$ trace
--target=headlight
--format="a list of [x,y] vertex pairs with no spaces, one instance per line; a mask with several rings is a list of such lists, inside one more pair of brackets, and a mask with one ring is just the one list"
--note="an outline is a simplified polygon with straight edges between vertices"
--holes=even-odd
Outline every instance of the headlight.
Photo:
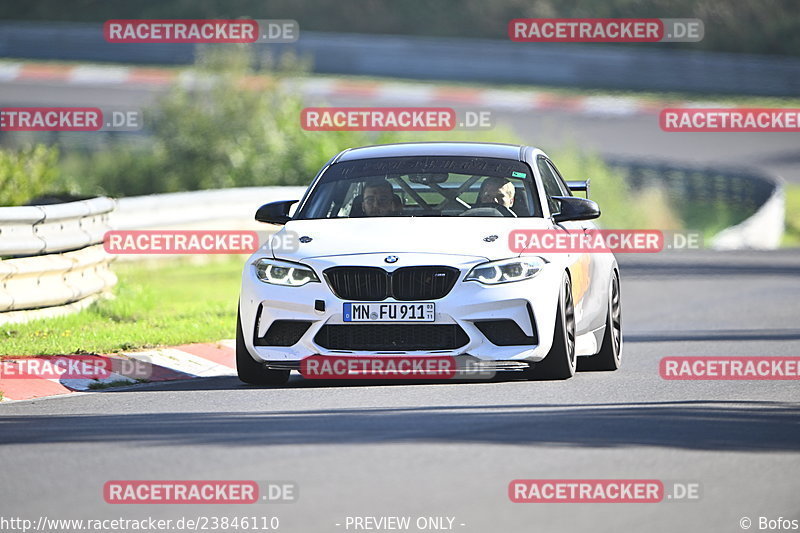
[[308,267],[299,264],[277,261],[270,259],[263,258],[253,263],[258,279],[266,283],[285,286],[301,286],[311,282],[319,282],[317,275]]
[[466,277],[464,281],[477,281],[481,283],[491,285],[519,281],[529,279],[535,276],[543,267],[548,262],[544,259],[539,257],[527,257],[525,258],[514,258],[484,263],[478,265],[473,268]]

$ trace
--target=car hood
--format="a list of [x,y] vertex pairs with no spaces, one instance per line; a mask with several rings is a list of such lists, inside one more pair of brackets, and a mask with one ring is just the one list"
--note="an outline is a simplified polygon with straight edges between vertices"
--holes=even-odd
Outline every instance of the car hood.
[[434,253],[484,258],[488,260],[501,259],[517,255],[509,249],[508,235],[514,229],[546,229],[549,221],[539,218],[460,217],[390,217],[386,218],[325,219],[289,221],[270,241],[274,258],[295,261],[319,257],[374,253]]

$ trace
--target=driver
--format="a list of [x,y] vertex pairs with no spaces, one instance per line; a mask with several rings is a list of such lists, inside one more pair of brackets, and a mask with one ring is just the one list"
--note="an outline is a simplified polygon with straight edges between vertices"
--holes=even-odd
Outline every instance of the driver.
[[477,205],[498,204],[510,209],[514,205],[515,192],[515,188],[512,182],[507,179],[500,177],[489,177],[482,182],[478,195]]
[[384,217],[389,216],[396,216],[402,214],[403,207],[400,198],[393,191],[392,184],[384,180],[367,183],[364,188],[362,205],[363,211],[366,216]]

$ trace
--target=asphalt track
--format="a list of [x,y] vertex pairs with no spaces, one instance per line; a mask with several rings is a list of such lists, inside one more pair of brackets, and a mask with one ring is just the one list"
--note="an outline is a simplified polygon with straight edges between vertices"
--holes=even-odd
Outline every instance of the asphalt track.
[[[800,297],[800,250],[757,253],[675,253],[621,257],[625,341],[623,369],[614,373],[581,373],[566,382],[497,381],[474,383],[325,383],[294,378],[285,388],[262,389],[243,385],[234,378],[212,378],[10,404],[0,407],[1,515],[60,518],[220,516],[279,516],[282,531],[312,532],[345,531],[346,516],[453,516],[457,531],[679,531],[726,532],[740,530],[739,519],[749,516],[757,528],[759,516],[798,518],[800,410],[797,381],[665,381],[658,375],[658,361],[664,356],[739,355],[797,356],[800,352],[797,302]],[[241,506],[107,505],[101,492],[105,481],[130,479],[241,479],[294,481],[301,495],[297,503]],[[700,500],[625,504],[511,504],[507,484],[515,479],[660,479],[669,487],[674,483],[699,483]]]
[[[759,517],[799,519],[800,400],[797,381],[666,381],[659,376],[658,363],[664,356],[800,356],[800,250],[771,252],[692,252],[621,256],[624,336],[623,369],[614,373],[581,373],[566,382],[528,382],[506,379],[475,383],[377,383],[314,382],[295,378],[285,387],[267,389],[245,386],[234,378],[211,378],[0,405],[0,516],[67,518],[178,518],[182,516],[279,516],[282,532],[354,531],[344,527],[346,516],[455,516],[453,529],[466,532],[599,531],[708,532],[741,531],[740,518],[749,517],[757,531]],[[800,158],[795,137],[785,134],[664,134],[649,116],[611,117],[576,116],[564,111],[550,111],[534,116],[504,113],[497,117],[547,149],[572,140],[596,146],[608,155],[666,158],[674,161],[757,165],[800,181]],[[106,481],[130,479],[238,479],[294,481],[301,495],[297,503],[241,506],[107,505],[101,489]],[[667,485],[698,483],[702,488],[697,501],[625,504],[514,504],[507,497],[508,482],[517,479],[660,479]],[[143,90],[4,84],[0,86],[0,105],[139,105],[154,96]]]

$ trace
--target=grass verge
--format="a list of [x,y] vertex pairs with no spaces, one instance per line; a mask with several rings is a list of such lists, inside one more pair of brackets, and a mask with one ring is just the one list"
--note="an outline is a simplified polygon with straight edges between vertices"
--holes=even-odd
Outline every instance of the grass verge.
[[207,342],[234,337],[236,306],[243,260],[238,257],[227,257],[208,264],[196,265],[183,261],[148,265],[138,264],[116,264],[115,269],[119,279],[114,298],[99,301],[83,311],[69,316],[34,321],[24,324],[0,326],[0,356],[54,355],[88,353],[109,353],[124,350],[198,342]]

